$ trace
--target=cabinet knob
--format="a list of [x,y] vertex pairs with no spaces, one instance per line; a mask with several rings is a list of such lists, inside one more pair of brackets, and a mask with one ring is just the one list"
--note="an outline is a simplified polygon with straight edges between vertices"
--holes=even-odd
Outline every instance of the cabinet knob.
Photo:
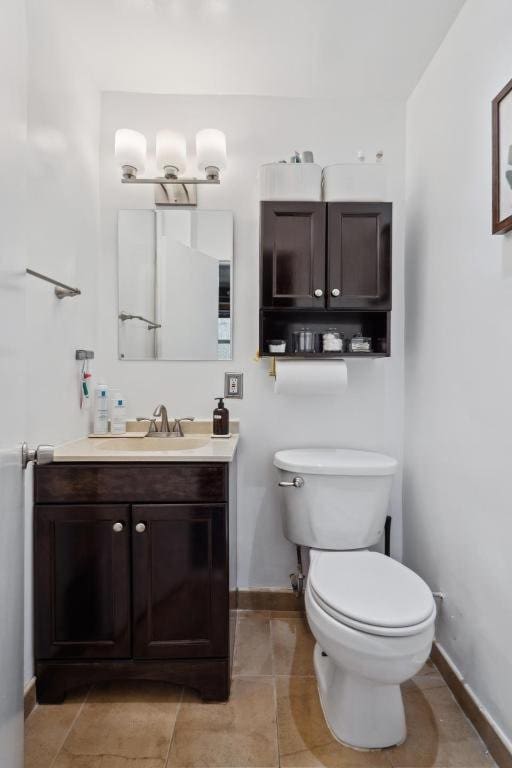
[[332,288],[331,294],[333,297],[337,297],[339,296],[341,292],[339,289],[335,288],[333,290]]
[[140,522],[136,524],[135,529],[137,533],[141,533],[145,532],[146,528],[146,525],[142,522]]
[[124,524],[122,522],[118,521],[114,523],[112,527],[114,532],[119,532],[123,531],[124,528]]
[[314,293],[315,297],[317,297],[319,298],[323,296],[323,290],[321,289],[315,289]]

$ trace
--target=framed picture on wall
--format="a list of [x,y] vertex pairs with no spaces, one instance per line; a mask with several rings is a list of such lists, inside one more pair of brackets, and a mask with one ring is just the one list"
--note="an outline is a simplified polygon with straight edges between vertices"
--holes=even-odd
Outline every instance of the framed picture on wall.
[[502,234],[512,229],[512,81],[511,79],[492,101],[492,234]]

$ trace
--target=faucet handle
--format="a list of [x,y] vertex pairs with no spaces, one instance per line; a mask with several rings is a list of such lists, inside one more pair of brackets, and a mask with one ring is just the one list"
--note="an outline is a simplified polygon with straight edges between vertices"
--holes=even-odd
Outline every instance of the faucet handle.
[[139,422],[149,422],[148,435],[156,432],[157,431],[156,424],[156,419],[151,417],[136,417],[136,421]]
[[172,431],[176,433],[181,437],[183,437],[183,431],[181,426],[181,422],[186,420],[187,421],[191,421],[191,422],[195,420],[195,417],[182,417],[180,418],[176,418],[175,417],[173,426]]

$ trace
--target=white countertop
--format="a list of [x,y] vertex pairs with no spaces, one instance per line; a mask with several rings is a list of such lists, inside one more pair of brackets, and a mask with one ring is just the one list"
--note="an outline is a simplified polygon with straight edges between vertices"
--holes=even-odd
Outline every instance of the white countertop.
[[[231,436],[226,438],[211,438],[211,420],[197,420],[193,422],[182,422],[184,438],[164,438],[146,437],[147,430],[139,431],[145,423],[130,421],[127,426],[129,430],[123,435],[118,436],[108,435],[82,438],[59,445],[54,450],[54,462],[233,462],[239,439],[239,420],[230,420]],[[196,442],[198,446],[190,447]],[[172,445],[172,449],[166,448]]]

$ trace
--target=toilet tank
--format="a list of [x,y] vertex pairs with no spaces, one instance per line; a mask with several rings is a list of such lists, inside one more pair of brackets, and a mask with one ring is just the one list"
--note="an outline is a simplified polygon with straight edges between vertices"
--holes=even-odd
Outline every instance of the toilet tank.
[[294,449],[278,451],[274,457],[280,488],[284,535],[293,543],[320,549],[343,550],[364,548],[376,544],[383,534],[393,477],[397,467],[397,461],[391,457],[378,453],[340,448],[316,448],[312,449]]

